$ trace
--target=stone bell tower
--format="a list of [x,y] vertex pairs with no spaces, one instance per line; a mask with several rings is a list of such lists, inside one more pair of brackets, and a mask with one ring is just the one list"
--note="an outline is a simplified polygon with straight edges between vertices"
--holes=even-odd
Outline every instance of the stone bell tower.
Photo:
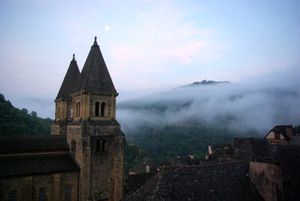
[[[116,119],[116,98],[118,94],[114,86],[98,44],[97,39],[95,36],[95,40],[88,55],[77,83],[75,79],[70,83],[76,90],[72,91],[68,100],[64,102],[63,111],[67,111],[64,117],[66,117],[66,129],[67,139],[70,149],[72,155],[80,167],[79,190],[79,197],[81,201],[92,200],[99,200],[120,201],[123,197],[124,173],[124,154],[125,138]],[[56,100],[56,112],[60,104],[60,99]],[[63,134],[63,131],[56,134]],[[72,88],[68,85],[67,89]],[[54,126],[58,127],[56,122]],[[75,77],[78,73],[74,73]]]

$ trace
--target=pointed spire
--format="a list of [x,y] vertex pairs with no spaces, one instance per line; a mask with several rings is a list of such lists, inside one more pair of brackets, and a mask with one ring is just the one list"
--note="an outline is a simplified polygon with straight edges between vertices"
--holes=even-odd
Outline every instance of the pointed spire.
[[97,35],[96,37],[95,35],[94,40],[93,46],[98,46],[97,39]]
[[102,93],[113,94],[117,94],[113,83],[101,52],[99,47],[97,43],[97,37],[95,37],[94,43],[90,51],[86,60],[83,68],[81,74],[79,89],[82,90],[87,90],[93,92]]
[[59,91],[57,96],[56,99],[63,98],[68,98],[72,95],[71,94],[77,91],[79,82],[80,80],[80,72],[77,63],[75,59],[75,54],[73,54],[73,57],[70,63],[69,67],[65,76],[62,84]]

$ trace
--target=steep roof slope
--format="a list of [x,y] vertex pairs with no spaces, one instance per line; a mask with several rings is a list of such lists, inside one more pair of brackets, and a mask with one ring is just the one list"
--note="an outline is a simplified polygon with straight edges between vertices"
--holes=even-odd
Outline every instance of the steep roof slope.
[[77,91],[80,80],[80,72],[77,63],[75,59],[75,55],[73,53],[73,58],[71,62],[70,63],[69,67],[65,76],[62,84],[59,91],[57,96],[56,99],[62,98],[66,98],[70,97],[71,94]]
[[117,93],[107,68],[103,57],[98,44],[97,45],[96,37],[93,45],[92,46],[82,70],[80,81],[80,90],[85,90],[93,92],[98,92],[111,94],[115,94]]

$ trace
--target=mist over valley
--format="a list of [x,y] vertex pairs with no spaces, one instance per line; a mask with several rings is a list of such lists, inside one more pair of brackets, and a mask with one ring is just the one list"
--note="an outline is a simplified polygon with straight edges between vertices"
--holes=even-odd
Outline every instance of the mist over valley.
[[[130,100],[122,101],[118,104],[117,118],[126,134],[127,140],[132,143],[138,144],[145,148],[152,156],[157,157],[164,156],[162,160],[175,155],[197,153],[206,151],[208,145],[231,142],[234,137],[257,137],[262,138],[273,126],[285,124],[300,125],[300,114],[299,109],[300,100],[299,81],[291,74],[298,71],[290,71],[289,73],[283,74],[273,74],[271,79],[258,79],[254,82],[233,83],[229,82],[203,81],[181,86],[167,91],[144,96]],[[276,82],[280,77],[280,83]]]

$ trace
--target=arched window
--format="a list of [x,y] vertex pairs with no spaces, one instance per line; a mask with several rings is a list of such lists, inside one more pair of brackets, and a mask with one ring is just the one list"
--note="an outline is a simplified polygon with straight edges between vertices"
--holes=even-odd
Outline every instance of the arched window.
[[73,140],[71,142],[71,152],[74,153],[76,152],[76,142],[77,141]]
[[105,114],[105,105],[104,101],[101,105],[101,116],[103,117]]
[[7,200],[10,201],[17,201],[17,194],[14,190],[12,193],[11,191],[8,195]]
[[76,117],[79,117],[80,115],[80,102],[76,102],[75,105],[75,113]]
[[106,151],[106,140],[102,140],[101,147],[101,151],[104,152]]
[[38,193],[38,201],[46,201],[47,199],[46,198],[46,194],[44,190],[45,189],[40,189]]
[[100,103],[97,101],[95,104],[95,115],[97,118],[100,114]]
[[71,201],[72,199],[72,186],[66,186],[64,194],[64,201]]

